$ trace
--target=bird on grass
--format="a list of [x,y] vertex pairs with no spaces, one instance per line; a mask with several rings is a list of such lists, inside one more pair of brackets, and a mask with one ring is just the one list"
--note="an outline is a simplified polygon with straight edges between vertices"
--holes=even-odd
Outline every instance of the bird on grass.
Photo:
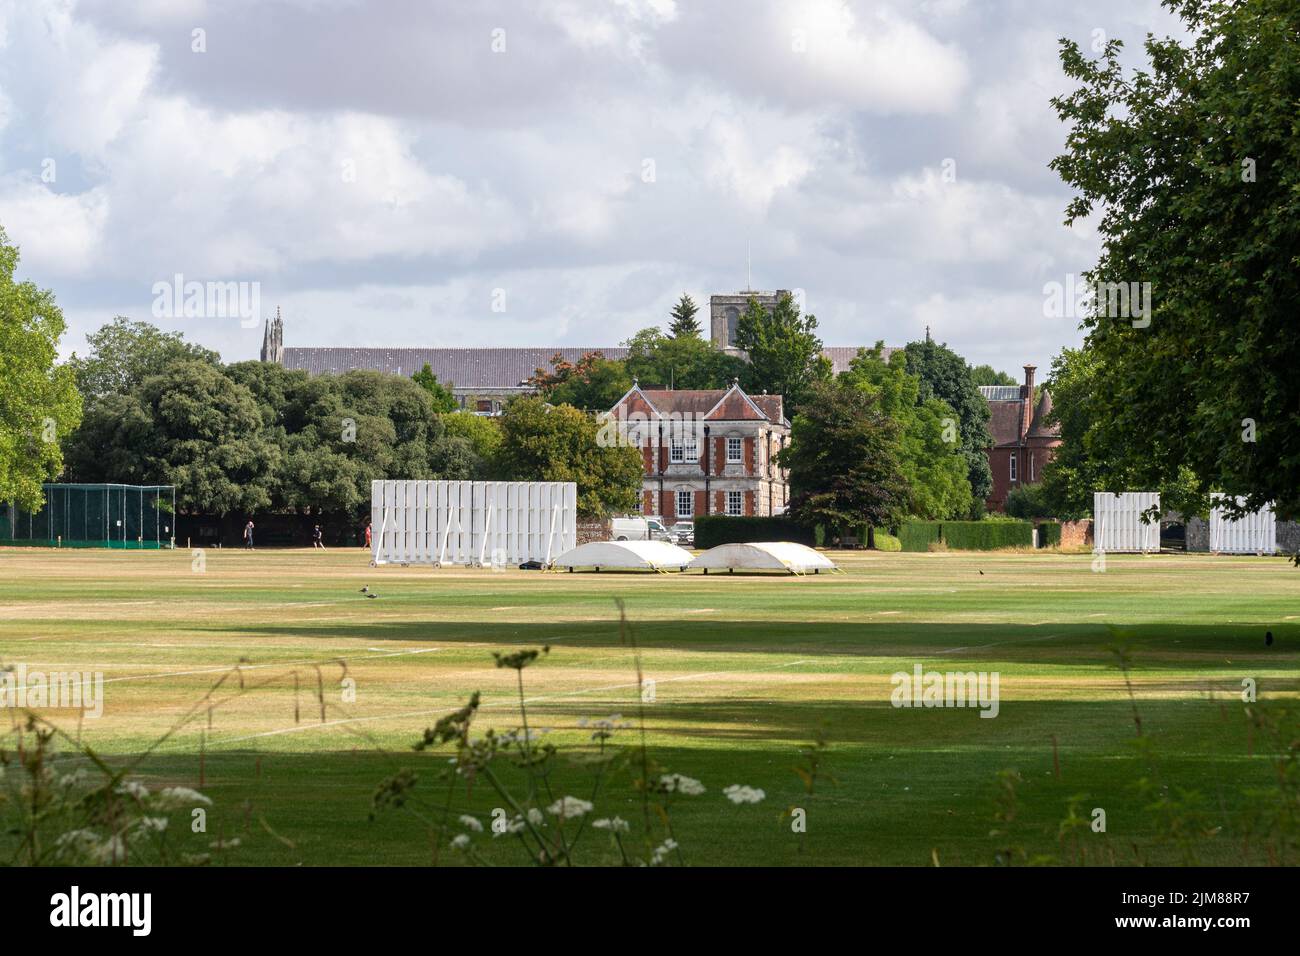
[[1265,637],[1265,646],[1272,646],[1273,642],[1273,636],[1271,631],[1267,631]]
[[979,573],[982,577],[984,574],[985,573],[981,570],[979,570]]
[[375,599],[379,596],[372,592],[366,594],[367,599]]
[[369,593],[369,588],[367,584],[366,586],[364,586],[360,589],[360,593]]

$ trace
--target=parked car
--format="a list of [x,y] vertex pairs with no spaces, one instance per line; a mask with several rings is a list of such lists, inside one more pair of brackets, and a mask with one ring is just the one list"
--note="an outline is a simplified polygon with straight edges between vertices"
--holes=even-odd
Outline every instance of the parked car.
[[638,516],[615,517],[612,521],[611,536],[613,540],[620,541],[643,540],[655,540],[671,542],[675,539],[668,531],[659,518]]
[[678,521],[669,529],[675,540],[675,543],[682,547],[694,547],[694,526],[693,521]]

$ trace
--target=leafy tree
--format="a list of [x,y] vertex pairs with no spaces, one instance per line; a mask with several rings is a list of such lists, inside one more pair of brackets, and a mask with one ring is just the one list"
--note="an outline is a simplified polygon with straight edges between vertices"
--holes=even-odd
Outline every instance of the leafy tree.
[[790,471],[790,514],[805,525],[822,525],[842,535],[865,524],[870,528],[895,525],[906,515],[911,495],[898,454],[900,425],[882,410],[881,394],[841,381],[812,383],[800,412],[792,423],[791,443],[780,454],[780,463]]
[[682,389],[715,389],[728,387],[746,372],[746,363],[739,357],[714,349],[711,343],[696,337],[668,337],[657,328],[651,327],[640,331],[624,344],[630,352],[624,362],[628,373],[644,385],[653,384]]
[[1093,409],[1083,443],[1092,459],[1116,465],[1135,488],[1179,482],[1180,469],[1189,468],[1194,492],[1200,499],[1213,490],[1244,496],[1248,510],[1272,500],[1280,518],[1300,517],[1300,328],[1294,316],[1300,296],[1300,220],[1295,211],[1300,187],[1300,142],[1296,122],[1297,78],[1300,74],[1300,10],[1292,0],[1241,0],[1235,3],[1168,0],[1166,5],[1182,18],[1188,40],[1146,38],[1146,66],[1130,74],[1120,66],[1121,43],[1113,39],[1095,61],[1068,40],[1061,41],[1061,65],[1079,87],[1051,102],[1068,129],[1066,152],[1051,165],[1076,192],[1065,213],[1068,224],[1096,213],[1103,252],[1086,279],[1095,283],[1148,283],[1151,308],[1138,315],[1116,316],[1118,298],[1084,317],[1084,351],[1093,363]]
[[51,292],[29,282],[16,282],[14,276],[20,254],[0,227],[0,502],[11,501],[35,511],[43,502],[42,484],[57,477],[64,467],[60,439],[80,424],[83,406],[70,369],[56,364],[58,344],[67,326]]
[[752,296],[737,325],[736,346],[748,353],[748,364],[742,377],[745,389],[752,394],[762,390],[783,396],[787,414],[793,414],[814,383],[829,380],[831,373],[831,363],[821,355],[823,344],[816,334],[817,321],[814,315],[803,316],[790,293],[783,293],[769,312]]
[[939,398],[920,399],[921,380],[907,370],[907,354],[902,351],[895,351],[887,364],[883,359],[883,343],[878,343],[873,350],[861,349],[840,379],[878,397],[880,411],[898,423],[898,454],[900,470],[910,489],[907,509],[909,514],[928,521],[968,516],[972,503],[967,462],[959,444],[954,411]]
[[991,365],[983,364],[971,369],[972,382],[977,386],[1013,386],[1019,384],[1016,379],[1007,373],[993,369]]
[[441,414],[456,411],[459,405],[450,387],[441,384],[427,362],[420,371],[411,376],[414,381],[428,392],[431,398],[434,412]]
[[579,513],[584,515],[599,516],[637,510],[643,474],[643,461],[638,449],[627,446],[601,446],[597,440],[599,425],[594,418],[569,405],[550,405],[540,397],[522,397],[510,402],[501,418],[502,440],[495,457],[494,472],[503,480],[572,481],[577,483]]
[[927,339],[905,345],[909,370],[921,378],[920,401],[939,398],[955,412],[960,438],[960,448],[967,462],[969,483],[974,501],[981,504],[992,488],[992,476],[986,452],[993,442],[988,425],[991,416],[988,404],[973,381],[971,370],[963,358],[948,347]]
[[192,343],[185,342],[182,333],[162,331],[152,324],[118,316],[87,337],[90,349],[85,359],[73,354],[68,363],[75,373],[78,388],[89,405],[107,395],[126,393],[149,377],[160,374],[182,362],[199,361],[216,366],[220,360],[218,353]]
[[78,480],[177,485],[177,506],[187,511],[220,515],[261,510],[272,504],[272,477],[280,462],[280,449],[263,434],[261,413],[251,392],[228,377],[221,368],[202,361],[184,361],[146,379],[126,394],[108,394],[87,409],[84,422],[66,443],[69,467]]
[[697,339],[701,337],[702,327],[696,318],[698,307],[691,297],[684,293],[671,311],[672,319],[669,326],[669,335],[675,339]]
[[1054,509],[1049,503],[1042,482],[1033,484],[1018,484],[1008,492],[1005,504],[1005,514],[1012,518],[1030,519],[1054,516]]
[[552,359],[553,372],[539,368],[529,381],[551,404],[567,404],[583,410],[599,412],[607,411],[631,388],[632,380],[622,362],[605,358],[602,352],[594,351],[583,355],[576,364],[569,362],[558,352]]
[[441,416],[441,420],[448,436],[465,439],[478,462],[475,468],[476,473],[481,472],[494,460],[502,439],[502,430],[498,419],[490,416],[479,415],[466,411],[460,411]]

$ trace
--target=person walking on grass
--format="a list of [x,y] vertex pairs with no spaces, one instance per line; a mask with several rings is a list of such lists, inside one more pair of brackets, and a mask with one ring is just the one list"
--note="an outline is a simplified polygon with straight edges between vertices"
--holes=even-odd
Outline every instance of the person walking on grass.
[[313,548],[324,550],[321,526],[318,524],[314,526],[312,536]]
[[364,531],[365,548],[369,550],[371,547],[372,538],[371,521],[367,520]]
[[245,526],[243,535],[246,549],[254,549],[254,521],[250,518]]

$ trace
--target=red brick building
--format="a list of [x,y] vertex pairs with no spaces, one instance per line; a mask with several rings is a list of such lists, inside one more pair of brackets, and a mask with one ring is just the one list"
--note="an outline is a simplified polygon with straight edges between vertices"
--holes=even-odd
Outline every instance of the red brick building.
[[707,390],[643,389],[636,383],[610,411],[622,434],[642,451],[644,466],[642,514],[662,516],[668,524],[703,514],[768,515],[783,513],[788,503],[788,475],[777,463],[776,456],[789,441],[790,425],[784,416],[782,396],[746,394],[736,383],[729,389]]
[[1024,367],[1025,379],[1021,386],[981,386],[980,390],[988,402],[991,413],[990,428],[994,443],[988,452],[993,482],[986,506],[990,510],[1003,511],[1009,491],[1017,486],[1041,482],[1043,468],[1061,443],[1058,426],[1048,424],[1046,420],[1052,408],[1050,393],[1044,388],[1038,401],[1034,402],[1034,383],[1036,367],[1028,365]]

